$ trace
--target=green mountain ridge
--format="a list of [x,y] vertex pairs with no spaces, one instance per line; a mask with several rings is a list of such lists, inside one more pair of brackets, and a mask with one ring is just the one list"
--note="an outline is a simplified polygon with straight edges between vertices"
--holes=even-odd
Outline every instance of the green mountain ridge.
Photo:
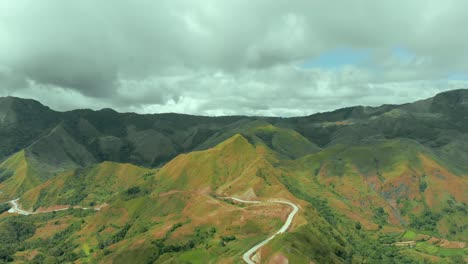
[[[409,104],[399,105],[385,105],[378,107],[350,107],[327,113],[320,113],[309,116],[288,118],[233,116],[229,117],[210,117],[170,114],[139,115],[131,113],[120,113],[107,109],[98,111],[84,110],[76,110],[68,112],[55,112],[35,101],[9,97],[0,99],[0,116],[11,121],[0,126],[0,144],[1,148],[0,159],[3,159],[39,140],[59,125],[65,129],[75,141],[92,154],[94,159],[99,162],[107,160],[119,162],[129,162],[145,166],[157,166],[163,164],[178,154],[212,147],[226,139],[226,134],[237,132],[242,133],[248,128],[250,123],[261,122],[279,127],[293,130],[320,147],[325,147],[339,143],[350,143],[374,137],[390,139],[400,137],[411,138],[431,148],[447,144],[447,133],[456,137],[463,137],[468,128],[459,117],[467,109],[462,100],[452,98],[466,98],[468,90],[456,90],[442,93],[430,99]],[[158,149],[147,149],[147,145],[159,145]],[[29,112],[35,112],[33,117]]]
[[[56,112],[33,101],[14,98],[0,98],[0,143],[2,147],[0,169],[0,202],[18,198],[23,208],[41,213],[20,217],[6,212],[0,215],[0,260],[22,262],[133,263],[240,263],[242,254],[282,225],[289,209],[277,204],[247,205],[226,200],[219,197],[236,197],[247,200],[287,199],[302,208],[286,233],[278,236],[255,253],[261,263],[277,263],[278,259],[297,263],[462,263],[468,259],[468,205],[468,166],[465,161],[468,156],[466,121],[468,90],[457,90],[439,94],[432,98],[410,104],[375,107],[352,107],[304,117],[285,118],[265,117],[206,117],[172,114],[144,115],[118,113],[112,110]],[[391,246],[410,239],[415,248]],[[41,116],[27,118],[29,111],[40,108]],[[52,213],[51,209],[76,208]],[[79,208],[99,208],[95,210],[83,210]]]

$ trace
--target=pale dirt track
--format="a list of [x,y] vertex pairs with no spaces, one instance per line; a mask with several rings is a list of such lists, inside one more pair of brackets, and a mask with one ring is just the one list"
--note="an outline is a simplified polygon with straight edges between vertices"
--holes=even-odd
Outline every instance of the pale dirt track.
[[[251,264],[257,264],[252,260],[251,256],[259,249],[263,246],[267,244],[267,243],[278,235],[283,233],[287,231],[291,224],[293,219],[299,210],[298,206],[290,202],[286,201],[279,200],[275,200],[273,201],[265,202],[266,203],[276,203],[285,204],[291,206],[293,209],[289,215],[288,216],[285,222],[281,228],[274,234],[256,245],[248,250],[247,252],[243,254],[243,259],[246,263]],[[230,199],[239,202],[244,203],[259,204],[263,203],[263,202],[257,201],[248,201],[244,200],[234,197],[223,197],[221,198]]]

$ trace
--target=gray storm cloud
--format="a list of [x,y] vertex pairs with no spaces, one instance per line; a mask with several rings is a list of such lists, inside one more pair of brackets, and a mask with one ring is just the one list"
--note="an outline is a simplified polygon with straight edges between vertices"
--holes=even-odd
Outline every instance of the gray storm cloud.
[[[452,74],[466,74],[468,69],[467,37],[462,26],[468,24],[468,17],[463,13],[468,7],[467,1],[352,1],[229,1],[225,0],[173,1],[118,1],[5,0],[0,2],[0,96],[7,95],[35,98],[57,109],[113,107],[123,111],[152,112],[182,112],[194,114],[214,114],[300,115],[357,104],[400,103],[422,98],[438,91],[464,87],[467,82],[443,79]],[[335,68],[302,68],[303,63],[317,58],[322,54],[341,48],[368,51],[371,55],[365,63]],[[403,60],[396,58],[391,52],[397,46],[411,52],[411,58]]]

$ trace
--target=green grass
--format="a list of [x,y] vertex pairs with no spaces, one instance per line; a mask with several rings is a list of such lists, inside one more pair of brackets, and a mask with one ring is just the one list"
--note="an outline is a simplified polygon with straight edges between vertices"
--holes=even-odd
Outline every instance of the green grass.
[[[200,236],[189,233],[191,227],[195,233],[201,222],[204,230],[216,224],[196,221],[190,222],[191,217],[186,212],[199,216],[217,209],[211,204],[194,206],[190,199],[197,197],[190,192],[163,193],[172,190],[188,190],[209,186],[214,190],[216,186],[235,180],[260,154],[240,135],[213,149],[182,155],[164,167],[155,175],[149,170],[128,165],[107,162],[51,179],[57,184],[44,185],[43,192],[32,192],[31,199],[42,201],[46,204],[77,203],[82,204],[108,202],[109,206],[101,212],[74,210],[73,221],[78,223],[76,229],[60,233],[60,239],[48,239],[57,241],[53,248],[78,253],[86,262],[93,258],[101,258],[121,263],[142,262],[153,257],[156,247],[161,248],[152,234],[163,236],[167,231],[163,246],[173,246],[178,249],[162,251],[157,263],[214,263],[230,257],[234,263],[242,262],[242,253],[278,230],[283,222],[277,218],[255,218],[239,225],[217,227],[219,232],[210,236]],[[371,219],[373,209],[380,208],[376,217],[384,225],[388,218],[378,190],[374,190],[367,185],[366,176],[380,173],[385,177],[387,172],[399,178],[398,170],[404,172],[408,169],[405,162],[414,156],[413,149],[397,152],[405,146],[397,140],[385,143],[380,143],[374,148],[367,145],[355,147],[338,146],[294,161],[284,159],[270,167],[269,159],[260,159],[258,171],[272,176],[264,179],[270,181],[274,188],[278,179],[283,185],[276,194],[288,197],[288,191],[302,201],[301,216],[305,224],[296,226],[268,243],[266,247],[265,262],[270,255],[279,252],[287,257],[290,263],[308,263],[311,259],[318,263],[339,263],[345,260],[361,263],[365,260],[369,263],[391,263],[389,259],[398,263],[410,263],[398,252],[408,249],[416,255],[431,255],[450,258],[468,255],[465,249],[446,249],[424,242],[418,242],[416,248],[399,248],[386,245],[401,240],[415,240],[418,236],[417,229],[386,233],[382,230],[375,235],[368,235],[363,223],[361,228],[356,227],[357,220],[348,219],[340,209],[357,209],[352,200],[368,196],[371,204],[358,212]],[[304,155],[301,151],[294,152],[303,139],[292,134],[275,132],[270,144],[277,150],[292,157]],[[37,248],[47,257],[50,243],[32,239],[31,243],[24,243],[28,250]],[[462,226],[464,218],[461,212],[456,217],[447,213],[445,225]],[[270,197],[269,187],[252,185],[258,197]],[[405,207],[410,214],[418,204],[407,199],[403,191],[401,202],[409,204]],[[163,231],[167,222],[185,224],[180,230]],[[222,235],[236,235],[237,239],[226,244],[220,243]],[[35,215],[23,219],[69,214],[73,213],[66,211],[53,214]],[[195,241],[193,246],[185,247],[190,240]],[[79,217],[78,213],[94,214]],[[264,131],[275,130],[269,127]],[[428,218],[435,218],[430,213]],[[85,237],[85,242],[78,239]]]
[[83,251],[86,255],[87,256],[91,255],[90,254],[90,247],[88,243],[84,243],[82,246]]
[[415,232],[408,230],[403,234],[402,239],[402,241],[406,241],[415,240],[417,234]]
[[458,249],[444,248],[440,248],[438,254],[438,255],[447,257],[454,256],[464,256],[465,254],[465,253],[464,249],[456,248]]
[[430,244],[426,242],[418,242],[416,245],[415,249],[420,252],[432,255],[434,255],[442,257],[452,257],[459,256],[466,257],[467,253],[466,255],[465,249],[459,249],[461,248],[456,249],[448,248],[443,248]]
[[179,261],[183,263],[185,262],[195,264],[204,264],[209,262],[210,258],[210,256],[206,250],[200,249],[195,249],[197,250],[193,250],[182,253],[178,258],[178,262]]
[[418,251],[429,254],[434,255],[435,255],[439,252],[440,248],[431,244],[430,244],[426,242],[418,242],[416,245],[415,249]]

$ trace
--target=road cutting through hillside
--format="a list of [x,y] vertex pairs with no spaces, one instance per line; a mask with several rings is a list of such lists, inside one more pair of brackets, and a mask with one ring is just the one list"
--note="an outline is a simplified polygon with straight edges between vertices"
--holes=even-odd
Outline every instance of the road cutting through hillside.
[[[23,215],[29,215],[33,214],[46,213],[62,211],[67,210],[72,208],[74,207],[69,207],[52,210],[48,211],[38,212],[32,212],[21,209],[19,203],[18,205],[19,198],[13,200],[11,200],[6,203],[12,204],[11,205],[12,207],[7,211],[10,213],[17,213]],[[101,209],[99,208],[89,208],[84,207],[80,208],[75,208],[73,209],[92,210],[98,211]]]
[[19,208],[19,206],[18,202],[19,198],[17,198],[17,199],[9,201],[9,202],[12,206],[13,207],[9,209],[8,212],[13,213],[17,213],[23,215],[29,215],[33,213],[26,211]]
[[[287,230],[291,224],[294,217],[297,213],[299,210],[298,206],[288,201],[275,200],[273,201],[269,201],[269,203],[276,203],[285,204],[291,206],[293,209],[291,213],[288,216],[285,222],[281,228],[274,234],[253,247],[243,254],[243,259],[246,263],[251,264],[257,264],[252,260],[251,256],[258,250],[263,246],[265,245],[279,234],[281,234],[287,231]],[[225,197],[225,198],[233,200],[239,202],[244,203],[259,204],[264,202],[256,201],[248,201],[244,200],[234,197]]]

